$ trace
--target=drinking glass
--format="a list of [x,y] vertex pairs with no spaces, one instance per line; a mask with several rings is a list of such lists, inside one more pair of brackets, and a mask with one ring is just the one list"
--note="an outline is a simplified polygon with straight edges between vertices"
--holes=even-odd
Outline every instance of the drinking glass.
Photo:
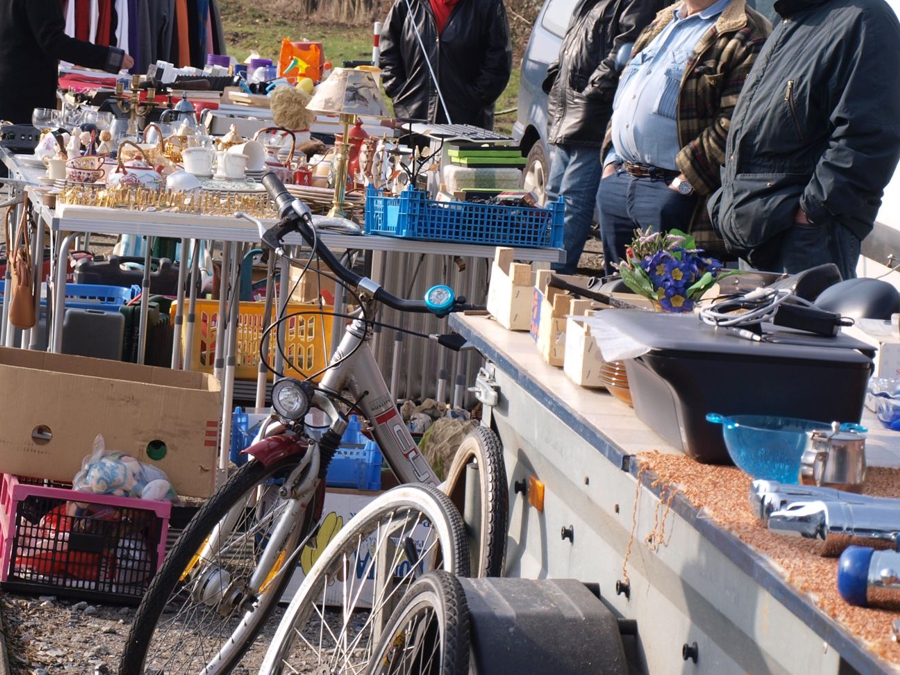
[[55,109],[43,108],[35,108],[32,117],[32,125],[43,133],[47,133],[59,126],[59,111]]

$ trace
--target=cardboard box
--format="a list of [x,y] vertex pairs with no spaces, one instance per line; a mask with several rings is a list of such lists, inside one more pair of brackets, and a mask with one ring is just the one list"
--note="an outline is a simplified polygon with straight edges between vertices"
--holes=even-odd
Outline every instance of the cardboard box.
[[[563,370],[571,380],[582,387],[604,387],[600,378],[600,369],[604,362],[595,338],[591,335],[591,327],[585,322],[583,317],[573,316],[568,316],[565,335],[564,358]],[[593,310],[588,310],[585,314],[592,314]]]
[[533,293],[535,282],[535,274],[530,265],[513,262],[514,249],[505,247],[497,247],[491,272],[487,302],[487,311],[506,329],[516,331],[530,330]]
[[[334,307],[335,303],[336,281],[332,278],[333,274],[325,264],[314,260],[305,271],[295,265],[291,265],[289,274],[291,294],[290,301],[302,303],[317,303],[320,294],[326,306]],[[319,270],[326,274],[318,274]]]
[[[598,303],[585,299],[575,299],[564,290],[548,286],[552,272],[548,270],[542,270],[536,273],[536,280],[532,295],[532,307],[530,332],[544,360],[554,366],[563,366],[565,357],[566,318],[569,314],[583,315],[585,310],[603,307]],[[587,289],[589,277],[559,275],[563,280]]]
[[[335,534],[358,512],[382,492],[353,490],[328,487],[326,494],[323,513],[323,522],[317,537],[317,549],[308,547],[301,552],[300,561],[280,600],[281,603],[289,603],[304,580],[307,572],[318,559],[318,555]],[[334,583],[327,589],[324,600],[326,605],[341,606],[343,593],[343,583]],[[371,607],[373,581],[369,580],[363,583],[356,606],[360,608]],[[420,524],[413,533],[413,538],[419,551],[423,548],[429,529],[426,524]],[[360,589],[359,580],[367,568],[368,560],[358,560],[354,566],[358,577],[354,581],[354,589]],[[400,565],[409,565],[404,558]]]
[[69,482],[82,467],[84,457],[91,455],[96,435],[103,434],[106,448],[122,451],[165,472],[180,496],[207,497],[214,491],[219,425],[222,408],[219,382],[209,375],[98,359],[0,347],[0,389],[5,393],[0,408],[0,473]]

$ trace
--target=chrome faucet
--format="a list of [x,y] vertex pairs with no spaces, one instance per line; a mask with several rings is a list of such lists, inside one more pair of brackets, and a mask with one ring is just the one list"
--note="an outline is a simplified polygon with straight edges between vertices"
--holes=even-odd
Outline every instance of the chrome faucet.
[[870,499],[862,503],[852,503],[832,501],[815,501],[795,502],[769,515],[767,523],[770,530],[817,540],[819,555],[837,556],[849,545],[869,546],[877,549],[896,548],[900,527],[900,506],[896,500]]

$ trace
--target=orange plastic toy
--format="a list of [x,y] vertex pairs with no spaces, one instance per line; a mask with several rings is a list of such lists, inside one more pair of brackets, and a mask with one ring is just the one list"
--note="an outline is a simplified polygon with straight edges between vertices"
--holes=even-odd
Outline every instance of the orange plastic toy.
[[324,62],[324,52],[321,42],[299,41],[294,43],[285,37],[282,43],[278,64],[278,73],[294,84],[299,78],[307,77],[318,83],[321,79]]

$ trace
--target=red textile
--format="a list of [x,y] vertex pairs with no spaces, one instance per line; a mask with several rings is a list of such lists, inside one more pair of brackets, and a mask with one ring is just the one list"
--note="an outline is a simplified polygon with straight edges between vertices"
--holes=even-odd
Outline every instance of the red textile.
[[104,46],[110,46],[112,30],[112,4],[113,0],[98,0],[99,14],[98,26],[97,31],[96,44]]
[[90,24],[91,20],[90,11],[90,0],[75,0],[75,38],[85,41],[89,41],[90,37]]
[[445,26],[454,7],[457,5],[460,0],[430,0],[430,4],[436,18],[438,33],[441,34]]

